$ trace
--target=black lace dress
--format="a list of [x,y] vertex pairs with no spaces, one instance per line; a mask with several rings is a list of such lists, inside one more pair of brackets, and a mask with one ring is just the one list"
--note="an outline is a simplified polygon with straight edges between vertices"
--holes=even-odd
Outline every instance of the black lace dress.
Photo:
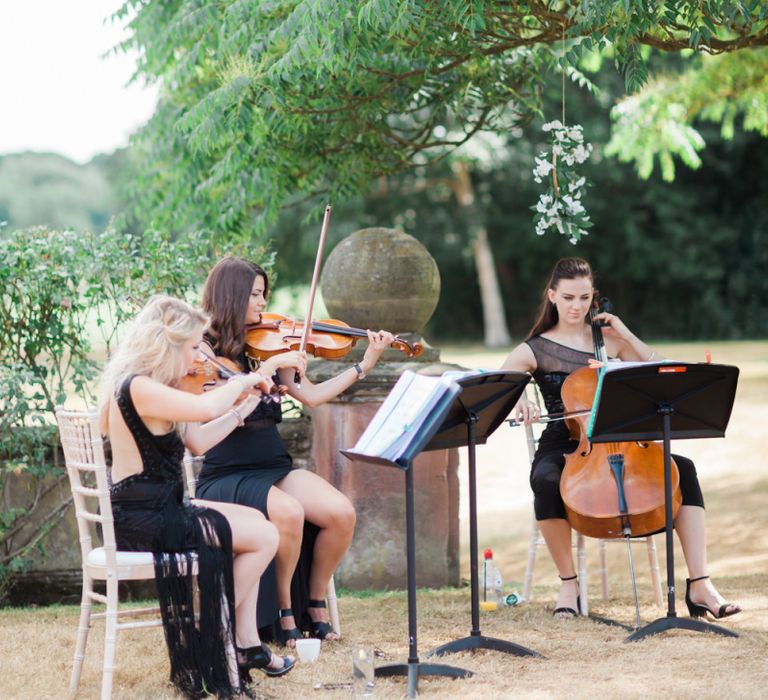
[[[566,515],[559,489],[560,478],[565,464],[565,455],[576,449],[579,443],[571,438],[564,420],[548,423],[541,435],[532,466],[530,480],[534,495],[534,509],[537,520],[556,518],[564,519]],[[525,341],[534,355],[537,367],[532,374],[544,401],[547,413],[561,413],[564,409],[561,395],[562,385],[571,372],[587,365],[592,353],[574,349],[538,335]],[[694,464],[690,459],[673,454],[680,476],[680,485],[683,504],[703,507],[704,503]]]
[[[131,397],[130,387],[133,377],[128,377],[116,394],[117,404],[139,450],[143,464],[143,471],[119,481],[110,488],[117,548],[123,551],[153,551],[156,583],[171,668],[170,679],[180,691],[190,697],[203,697],[212,693],[222,697],[232,697],[240,690],[231,685],[227,667],[226,648],[235,638],[232,538],[228,522],[221,513],[184,502],[181,475],[184,444],[176,431],[160,436],[151,433],[138,414]],[[193,553],[197,554],[198,576],[191,575]],[[194,617],[196,610],[200,615],[196,624]]]
[[[276,425],[283,419],[279,402],[260,403],[245,420],[244,425],[236,429],[206,453],[196,488],[196,497],[203,499],[241,504],[258,509],[268,518],[268,495],[271,488],[295,468]],[[308,586],[315,542],[319,530],[313,523],[305,522],[300,558],[291,583],[291,600],[297,627],[309,631],[312,623],[306,608],[309,598]],[[257,622],[261,638],[266,642],[277,638],[279,626],[276,574],[274,560],[262,574],[257,607]],[[248,363],[244,355],[239,360],[240,366],[247,367]],[[214,348],[214,341],[209,335],[205,340]]]

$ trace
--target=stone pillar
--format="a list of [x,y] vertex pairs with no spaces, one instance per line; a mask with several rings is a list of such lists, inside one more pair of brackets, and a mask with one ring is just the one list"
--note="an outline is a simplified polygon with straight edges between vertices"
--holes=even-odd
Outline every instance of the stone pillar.
[[[406,584],[405,477],[400,469],[360,462],[351,462],[338,451],[353,446],[402,372],[408,369],[433,376],[457,367],[440,364],[438,350],[428,347],[420,357],[411,359],[396,350],[386,350],[376,368],[337,399],[312,410],[311,467],[349,497],[355,505],[358,519],[354,540],[336,575],[336,584],[355,589],[404,588]],[[387,329],[413,341],[422,341],[420,333],[433,312],[439,296],[439,275],[435,262],[423,246],[411,236],[392,229],[366,229],[353,234],[339,244],[330,255],[322,274],[322,293],[330,315],[358,328]],[[424,587],[459,584],[459,519],[458,452],[454,449],[422,453],[414,462],[417,582]],[[341,361],[313,360],[308,373],[313,382],[322,382],[363,358],[365,340]]]

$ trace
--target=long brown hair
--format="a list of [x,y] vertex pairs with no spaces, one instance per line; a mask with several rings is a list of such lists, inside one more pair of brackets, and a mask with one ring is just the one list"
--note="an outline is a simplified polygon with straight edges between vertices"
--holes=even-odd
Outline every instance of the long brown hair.
[[266,272],[258,265],[242,258],[228,256],[218,262],[210,272],[205,283],[202,299],[202,307],[211,318],[209,333],[214,339],[216,353],[237,361],[242,353],[245,341],[245,321],[250,296],[256,276],[264,277],[265,288],[264,295],[268,294],[269,284]]
[[590,265],[586,260],[579,258],[562,258],[555,263],[548,282],[543,291],[542,300],[537,314],[537,318],[527,336],[526,340],[547,331],[557,324],[559,317],[555,304],[551,303],[548,297],[548,290],[556,290],[559,283],[562,279],[575,279],[585,277],[590,278],[594,284],[594,276]]

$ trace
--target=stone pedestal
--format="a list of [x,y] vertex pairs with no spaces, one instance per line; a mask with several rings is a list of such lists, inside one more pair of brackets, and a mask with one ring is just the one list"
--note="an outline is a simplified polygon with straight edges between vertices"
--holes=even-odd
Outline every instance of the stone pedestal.
[[[438,374],[456,367],[433,363],[384,361],[372,372],[335,400],[312,410],[312,430],[311,467],[351,499],[357,511],[357,524],[352,545],[336,573],[336,584],[353,589],[400,589],[406,586],[405,475],[401,469],[348,460],[338,450],[352,447],[365,429],[399,375],[407,369],[428,374]],[[422,453],[414,460],[415,520],[417,578],[419,586],[439,587],[459,584],[459,510],[458,450],[450,449]],[[309,377],[319,383],[347,367],[349,363],[317,361],[310,366]]]
[[[358,513],[354,541],[336,573],[337,584],[357,589],[405,588],[406,580],[405,474],[398,468],[351,461],[341,455],[339,450],[353,447],[402,372],[408,369],[421,373],[439,375],[449,367],[439,364],[439,351],[427,346],[417,360],[409,361],[401,352],[386,350],[375,369],[338,398],[312,411],[313,432],[310,466],[351,499]],[[421,333],[438,303],[441,277],[434,259],[420,242],[402,231],[385,228],[361,229],[340,242],[328,256],[321,278],[323,297],[330,315],[356,328],[391,331],[411,343],[422,340]],[[416,564],[418,586],[457,585],[459,581],[458,454],[456,449],[422,453],[414,461]],[[331,378],[362,358],[365,340],[340,362],[316,361],[310,365],[309,376],[315,383]]]

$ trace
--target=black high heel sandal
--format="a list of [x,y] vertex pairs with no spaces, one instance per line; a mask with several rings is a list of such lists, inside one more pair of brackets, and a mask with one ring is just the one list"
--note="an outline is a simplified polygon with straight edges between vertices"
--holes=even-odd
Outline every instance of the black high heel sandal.
[[[335,634],[335,631],[330,623],[323,621],[315,621],[313,619],[311,623],[312,629],[311,633],[313,637],[323,640],[327,639],[329,634]],[[325,600],[310,599],[307,605],[311,608],[320,608],[322,609],[327,607]]]
[[[695,603],[691,600],[690,593],[691,583],[709,578],[709,576],[703,576],[692,579],[686,579],[686,593],[685,600],[690,616],[705,618],[707,612],[716,619],[730,616],[741,612],[741,608],[737,605],[727,602],[721,605],[716,613],[706,605],[702,603]],[[733,607],[734,609],[729,611],[728,607]]]
[[282,656],[283,666],[279,668],[274,668],[269,666],[272,660],[272,653],[270,649],[267,645],[262,643],[261,645],[252,647],[244,648],[236,647],[236,651],[239,657],[242,657],[242,661],[238,657],[238,667],[242,676],[250,683],[251,679],[250,670],[255,669],[263,671],[267,676],[274,677],[280,676],[289,672],[295,665],[295,660],[288,656]]
[[[577,595],[577,611],[570,607],[558,607],[552,612],[555,617],[559,616],[563,619],[568,619],[572,617],[576,617],[580,615],[579,611],[580,609],[580,595]],[[575,573],[573,576],[567,577],[564,578],[558,575],[559,579],[564,582],[578,579]],[[562,613],[563,615],[558,615]]]
[[[295,626],[289,629],[283,629],[279,622],[276,636],[279,643],[283,646],[293,647],[288,644],[289,640],[294,640],[294,647],[295,645],[295,640],[303,638],[302,632]],[[290,608],[285,609],[279,609],[279,618],[289,617],[294,616],[294,611]]]

